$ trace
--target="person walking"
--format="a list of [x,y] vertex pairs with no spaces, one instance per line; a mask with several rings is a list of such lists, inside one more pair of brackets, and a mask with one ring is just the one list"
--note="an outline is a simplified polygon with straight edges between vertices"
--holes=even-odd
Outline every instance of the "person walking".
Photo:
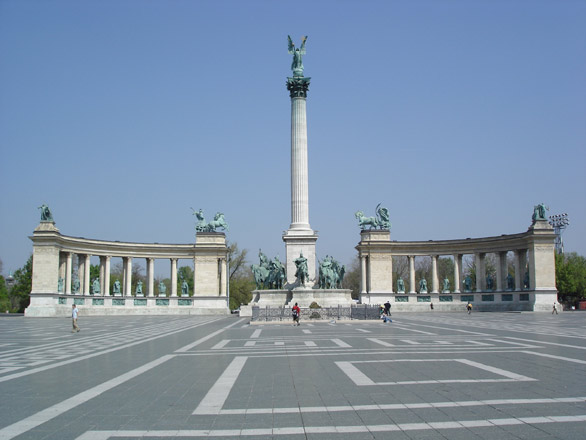
[[468,315],[469,314],[471,314],[472,309],[472,305],[469,301],[466,307]]
[[73,304],[72,307],[72,324],[73,326],[72,333],[75,333],[80,331],[80,329],[77,323],[78,315],[78,310],[75,304]]
[[391,314],[390,312],[391,306],[390,301],[389,303],[388,299],[386,303],[384,303],[384,313],[388,316],[392,315]]
[[557,316],[558,312],[557,307],[555,301],[553,304],[552,314],[554,314],[554,312]]
[[293,324],[295,327],[295,325],[299,326],[300,324],[299,320],[300,318],[300,309],[297,302],[295,304],[292,309]]

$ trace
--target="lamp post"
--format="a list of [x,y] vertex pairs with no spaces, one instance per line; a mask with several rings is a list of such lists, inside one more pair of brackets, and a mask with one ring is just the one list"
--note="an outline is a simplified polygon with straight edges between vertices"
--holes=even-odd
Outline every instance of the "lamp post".
[[563,254],[564,250],[562,236],[563,232],[569,224],[568,213],[562,213],[564,214],[553,215],[549,217],[549,223],[554,229],[556,235],[555,246],[557,254]]

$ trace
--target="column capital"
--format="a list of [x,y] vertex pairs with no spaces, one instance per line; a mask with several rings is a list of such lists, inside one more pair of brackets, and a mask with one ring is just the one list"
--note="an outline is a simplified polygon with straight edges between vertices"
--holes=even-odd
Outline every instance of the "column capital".
[[311,77],[287,77],[287,90],[289,90],[291,98],[306,98],[310,82]]

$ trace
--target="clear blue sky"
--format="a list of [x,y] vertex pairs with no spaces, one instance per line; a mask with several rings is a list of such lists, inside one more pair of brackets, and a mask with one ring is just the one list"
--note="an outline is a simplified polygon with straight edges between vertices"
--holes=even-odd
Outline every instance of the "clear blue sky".
[[[310,224],[319,233],[318,256],[329,254],[346,264],[352,260],[360,233],[353,213],[359,209],[372,216],[379,201],[390,210],[394,240],[420,240],[477,237],[524,232],[530,224],[534,205],[543,202],[552,209],[548,214],[568,212],[571,224],[564,236],[567,251],[586,252],[586,1],[440,1],[148,1],[128,0],[82,1],[0,0],[0,252],[5,274],[22,266],[33,249],[29,237],[40,220],[38,205],[48,203],[62,234],[108,240],[172,243],[193,243],[195,219],[189,207],[202,208],[208,218],[221,209],[230,225],[228,239],[249,250],[255,261],[259,247],[269,256],[286,256],[281,236],[290,223],[290,101],[284,80],[291,74],[286,35],[290,34],[298,45],[302,35],[308,35],[305,74],[312,77],[308,100]],[[169,271],[167,262],[157,262],[157,271]]]

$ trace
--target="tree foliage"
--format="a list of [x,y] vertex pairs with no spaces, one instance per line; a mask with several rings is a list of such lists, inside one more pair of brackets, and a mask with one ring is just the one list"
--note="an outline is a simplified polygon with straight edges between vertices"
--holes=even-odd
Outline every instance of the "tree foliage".
[[566,301],[571,302],[586,298],[586,258],[574,252],[566,254],[557,254],[555,258],[556,270],[556,286],[560,296]]
[[230,297],[229,306],[231,310],[237,309],[243,304],[249,304],[252,299],[252,292],[255,288],[255,284],[252,273],[248,264],[247,259],[248,251],[245,249],[239,250],[237,243],[228,243],[229,279],[229,291]]
[[29,304],[30,302],[30,295],[32,288],[32,254],[23,267],[15,271],[13,275],[15,283],[8,293],[8,297],[10,302],[10,312],[22,313]]
[[350,264],[348,269],[345,274],[342,285],[343,289],[349,289],[353,292],[351,294],[353,299],[358,299],[360,292],[359,293],[360,285],[360,260],[358,256],[357,255],[353,261]]

